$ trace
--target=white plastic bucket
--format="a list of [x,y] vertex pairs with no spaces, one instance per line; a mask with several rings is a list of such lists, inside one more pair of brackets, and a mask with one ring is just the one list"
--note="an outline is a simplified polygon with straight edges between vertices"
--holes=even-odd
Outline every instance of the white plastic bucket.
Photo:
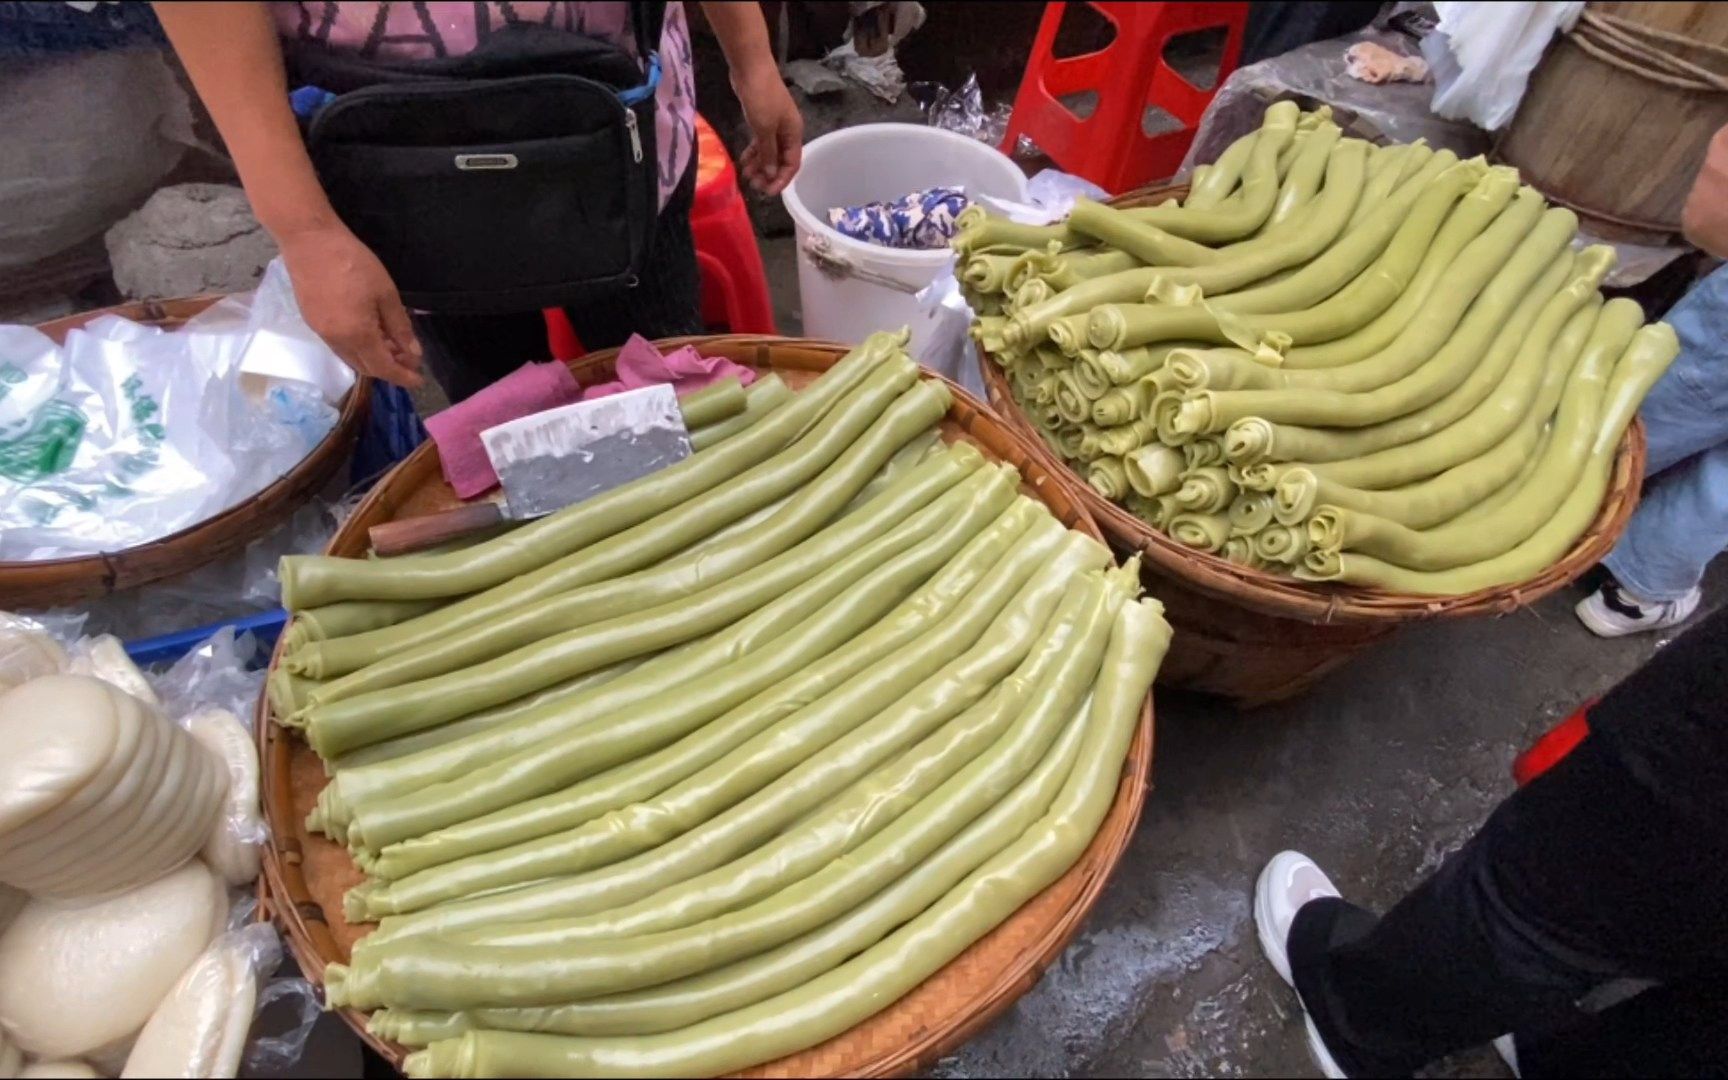
[[951,264],[948,250],[906,250],[883,247],[845,237],[826,224],[829,209],[886,200],[938,186],[962,187],[969,198],[984,195],[1021,202],[1027,201],[1027,181],[1018,166],[994,148],[957,133],[913,124],[881,123],[836,130],[805,145],[800,173],[781,195],[795,225],[803,330],[807,336],[853,343],[873,332],[908,325],[914,331],[909,353],[918,359],[935,323],[922,316],[915,295]]

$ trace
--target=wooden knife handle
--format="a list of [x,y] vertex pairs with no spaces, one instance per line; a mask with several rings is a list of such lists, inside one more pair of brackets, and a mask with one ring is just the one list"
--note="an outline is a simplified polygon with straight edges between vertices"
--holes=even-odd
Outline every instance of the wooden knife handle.
[[371,527],[367,532],[374,551],[381,556],[393,556],[422,550],[502,524],[505,520],[501,507],[497,503],[488,501],[466,505],[431,515],[388,522]]

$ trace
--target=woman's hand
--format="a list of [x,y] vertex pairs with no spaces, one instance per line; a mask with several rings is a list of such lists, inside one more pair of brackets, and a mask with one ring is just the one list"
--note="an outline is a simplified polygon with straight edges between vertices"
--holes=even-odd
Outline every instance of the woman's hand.
[[421,349],[395,285],[379,259],[346,228],[338,224],[298,231],[278,238],[282,253],[303,318],[343,361],[358,372],[413,390],[424,382],[420,367]]
[[778,194],[791,182],[801,162],[803,126],[801,114],[774,64],[754,64],[750,70],[734,72],[733,85],[753,137],[738,161],[746,178],[757,190],[768,195]]

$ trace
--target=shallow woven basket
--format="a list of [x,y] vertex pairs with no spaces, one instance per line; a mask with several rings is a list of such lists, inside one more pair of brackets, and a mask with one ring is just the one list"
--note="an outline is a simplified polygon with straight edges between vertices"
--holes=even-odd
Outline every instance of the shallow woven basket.
[[[1142,553],[1147,589],[1165,601],[1177,634],[1160,677],[1161,683],[1225,694],[1247,704],[1261,704],[1295,695],[1362,649],[1386,637],[1400,625],[1417,619],[1511,613],[1575,581],[1610,552],[1636,506],[1644,473],[1645,439],[1641,421],[1635,422],[1618,449],[1608,493],[1592,526],[1565,557],[1527,581],[1450,597],[1419,596],[1353,586],[1303,582],[1281,574],[1244,567],[1182,545],[1097,493],[1050,449],[1013,398],[1006,376],[993,360],[980,360],[990,402],[1021,434],[1048,466],[1068,484],[1120,551]],[[1186,185],[1166,185],[1124,194],[1112,204],[1126,207],[1150,205],[1186,194]]]
[[[191,527],[146,544],[101,555],[23,562],[0,562],[0,603],[7,607],[40,608],[84,602],[161,579],[186,574],[273,531],[323,487],[349,458],[367,413],[370,383],[362,376],[344,397],[335,427],[295,468],[248,500]],[[115,315],[148,325],[174,329],[222,297],[211,295],[172,300],[137,302],[86,312],[37,326],[57,343],[62,343],[69,332],[101,316]]]
[[[995,1018],[1030,988],[1076,933],[1132,837],[1143,803],[1152,761],[1153,713],[1148,699],[1111,811],[1081,859],[1059,880],[909,994],[846,1033],[800,1053],[750,1069],[742,1075],[757,1077],[897,1076],[925,1070]],[[263,884],[265,907],[284,927],[290,948],[306,976],[321,987],[327,963],[348,960],[352,944],[370,929],[351,925],[342,916],[341,894],[362,879],[343,847],[305,831],[304,820],[326,780],[320,762],[298,737],[273,723],[268,704],[261,699],[258,712],[264,807],[271,837],[265,853]],[[1073,529],[1104,539],[1069,486],[1055,480],[1045,464],[989,410],[950,382],[955,401],[941,429],[948,441],[969,440],[991,459],[1011,463],[1020,470],[1025,491]],[[458,502],[442,478],[436,447],[428,442],[386,476],[346,522],[328,546],[331,554],[362,558],[371,525],[446,508]],[[660,343],[666,348],[694,343],[702,353],[777,372],[793,387],[806,383],[846,354],[846,346],[798,339],[731,336],[682,338]],[[406,1051],[367,1032],[364,1015],[347,1009],[341,1014],[362,1039],[399,1068]],[[609,379],[614,349],[572,363],[584,384]]]

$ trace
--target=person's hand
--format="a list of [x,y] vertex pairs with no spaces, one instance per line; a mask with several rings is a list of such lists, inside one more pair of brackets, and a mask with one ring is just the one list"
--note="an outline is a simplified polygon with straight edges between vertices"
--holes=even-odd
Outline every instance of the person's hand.
[[752,70],[734,73],[733,84],[751,131],[751,140],[738,161],[744,175],[753,187],[767,195],[778,194],[791,182],[801,162],[803,123],[797,106],[773,63],[754,64]]
[[346,228],[338,224],[302,231],[278,239],[300,310],[308,325],[355,371],[410,389],[418,388],[425,381],[420,369],[421,349],[395,285],[379,259]]

